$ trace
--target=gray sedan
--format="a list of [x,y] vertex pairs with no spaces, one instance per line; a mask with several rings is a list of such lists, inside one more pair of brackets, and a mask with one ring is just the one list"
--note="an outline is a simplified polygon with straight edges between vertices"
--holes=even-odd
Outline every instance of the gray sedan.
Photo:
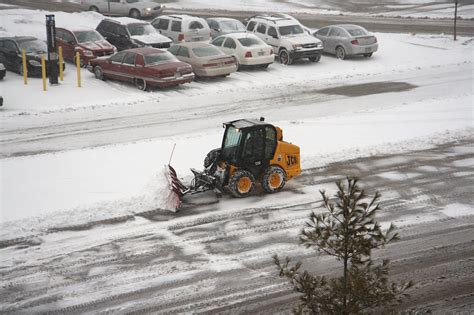
[[378,45],[376,37],[361,26],[345,24],[340,25],[335,25],[322,28],[312,34],[323,42],[324,52],[334,54],[340,59],[344,59],[348,56],[355,55],[362,55],[367,58],[372,56],[372,54],[378,50]]
[[246,32],[246,29],[242,22],[238,20],[229,18],[209,18],[206,20],[210,28],[211,34],[212,39],[213,39],[221,35],[227,35],[225,34],[235,33]]

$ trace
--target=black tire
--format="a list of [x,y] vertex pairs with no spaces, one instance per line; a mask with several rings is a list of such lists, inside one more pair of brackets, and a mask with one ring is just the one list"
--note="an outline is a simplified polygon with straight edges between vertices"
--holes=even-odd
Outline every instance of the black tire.
[[317,56],[312,57],[308,58],[311,62],[315,62],[316,63],[320,61],[321,57],[322,56],[318,54]]
[[105,81],[105,77],[102,69],[100,66],[95,66],[94,69],[94,74],[96,78],[100,80]]
[[146,91],[147,89],[147,85],[145,80],[137,78],[137,79],[134,80],[135,85],[138,89],[142,91]]
[[367,53],[362,55],[366,58],[370,58],[373,54],[374,53]]
[[341,46],[337,46],[336,49],[336,56],[337,58],[342,60],[346,59],[347,56],[346,55],[345,49]]
[[228,186],[229,190],[234,197],[241,198],[247,197],[251,194],[255,187],[255,179],[253,175],[249,172],[245,170],[238,170],[230,178]]
[[[207,169],[211,166],[215,166],[212,164],[215,164],[216,160],[219,158],[221,150],[219,149],[221,148],[217,148],[212,150],[206,155],[206,156],[204,160],[204,168]],[[214,171],[210,172],[212,174],[213,172]]]
[[89,9],[89,11],[91,11],[99,13],[100,12],[98,8],[99,7],[94,6],[90,6]]
[[264,68],[264,69],[268,68],[270,64],[265,64],[260,66],[262,67],[260,68]]
[[240,71],[241,70],[241,66],[239,62],[237,57],[233,56],[235,57],[233,57],[237,68],[237,71]]
[[280,63],[286,65],[291,65],[293,61],[289,53],[286,49],[282,49],[279,54]]
[[129,13],[129,16],[132,18],[139,19],[141,16],[140,11],[136,9],[131,9]]
[[268,193],[273,193],[278,192],[285,186],[286,180],[286,174],[284,170],[280,167],[276,166],[270,166],[265,172],[263,176],[262,183],[262,188]]

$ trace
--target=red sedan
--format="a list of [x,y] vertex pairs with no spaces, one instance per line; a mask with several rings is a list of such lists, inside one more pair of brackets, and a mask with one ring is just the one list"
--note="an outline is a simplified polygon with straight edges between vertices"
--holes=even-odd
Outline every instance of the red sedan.
[[139,90],[146,90],[148,86],[163,87],[169,87],[191,82],[194,80],[194,74],[190,65],[180,61],[168,51],[149,47],[144,47],[125,50],[119,52],[109,57],[103,57],[91,60],[87,68],[94,74],[96,78],[103,80],[108,79],[115,79],[134,83]]
[[88,65],[89,60],[102,56],[107,56],[117,52],[116,48],[102,37],[96,30],[90,29],[74,29],[56,28],[56,44],[58,47],[62,47],[64,60],[75,62],[74,57],[75,59],[76,52],[80,52],[81,65]]

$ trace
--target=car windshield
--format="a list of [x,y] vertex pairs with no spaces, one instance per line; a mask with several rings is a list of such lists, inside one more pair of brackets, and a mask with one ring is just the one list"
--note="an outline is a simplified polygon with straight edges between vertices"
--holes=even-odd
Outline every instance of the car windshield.
[[304,32],[303,28],[299,25],[291,25],[287,26],[283,26],[279,27],[279,32],[281,36],[285,36],[292,35],[300,34],[304,33]]
[[368,35],[368,32],[363,29],[355,28],[353,29],[349,29],[347,30],[351,36],[363,36]]
[[165,52],[161,52],[163,53],[158,53],[146,55],[144,57],[145,63],[146,65],[150,65],[164,62],[169,61],[173,61],[177,60],[175,56],[174,57],[171,53]]
[[239,21],[235,20],[225,20],[227,21],[223,21],[219,22],[219,25],[222,30],[231,31],[240,31],[244,32],[246,30],[244,25]]
[[192,48],[193,53],[198,57],[206,57],[210,56],[223,55],[223,52],[222,52],[214,46],[209,46],[207,47],[200,47]]
[[43,52],[47,52],[47,46],[45,42],[38,39],[32,39],[28,40],[24,40],[18,41],[18,43],[20,50],[26,49],[24,50],[28,53]]
[[242,132],[238,129],[232,126],[229,126],[226,131],[225,138],[222,150],[222,157],[226,160],[231,161],[235,159],[240,143],[242,136]]
[[257,38],[249,37],[245,37],[247,38],[241,38],[237,40],[244,46],[247,47],[253,46],[260,45],[262,44],[262,41]]
[[77,40],[79,43],[90,42],[99,41],[103,40],[102,36],[96,31],[95,30],[91,30],[89,31],[78,31],[74,32],[75,37],[76,35]]
[[156,33],[156,31],[152,25],[143,23],[139,24],[138,23],[136,24],[131,24],[127,25],[127,27],[129,31],[131,36],[140,35],[147,35]]

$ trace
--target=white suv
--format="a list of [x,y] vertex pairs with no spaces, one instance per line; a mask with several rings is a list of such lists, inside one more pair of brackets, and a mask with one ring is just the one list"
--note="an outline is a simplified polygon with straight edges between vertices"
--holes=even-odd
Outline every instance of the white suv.
[[152,1],[128,0],[106,0],[80,0],[81,10],[86,10],[98,12],[105,14],[123,16],[129,16],[133,18],[149,17],[153,17],[157,16],[162,13],[164,6]]
[[193,41],[210,41],[210,29],[207,23],[204,19],[197,17],[186,15],[163,15],[154,19],[151,23],[161,34],[170,38],[175,43],[184,41],[188,42]]
[[319,62],[323,48],[320,40],[308,34],[303,28],[300,23],[293,18],[286,17],[264,16],[256,16],[249,19],[247,26],[247,31],[252,32],[273,48],[274,53],[278,55],[281,63],[287,65],[291,65],[295,59],[307,58],[313,62]]

